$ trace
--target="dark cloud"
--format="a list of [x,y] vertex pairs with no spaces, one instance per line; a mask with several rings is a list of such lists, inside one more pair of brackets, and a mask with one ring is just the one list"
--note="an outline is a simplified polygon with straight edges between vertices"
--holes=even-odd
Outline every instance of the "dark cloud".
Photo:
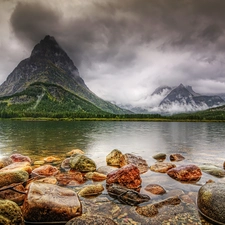
[[[86,1],[70,0],[38,1],[30,0],[12,1],[13,7],[8,15],[12,31],[19,42],[23,44],[26,52],[30,52],[33,46],[37,43],[47,34],[54,36],[59,43],[71,57],[90,89],[108,100],[120,102],[136,103],[154,90],[158,85],[167,85],[174,86],[181,83],[190,84],[200,89],[202,83],[210,92],[210,83],[216,87],[225,87],[224,81],[225,61],[223,55],[225,48],[225,39],[224,35],[225,25],[224,0],[105,0],[94,0]],[[16,58],[9,53],[9,57],[15,61],[19,56],[19,52]],[[215,80],[221,84],[215,84]],[[6,39],[3,43],[8,43]]]

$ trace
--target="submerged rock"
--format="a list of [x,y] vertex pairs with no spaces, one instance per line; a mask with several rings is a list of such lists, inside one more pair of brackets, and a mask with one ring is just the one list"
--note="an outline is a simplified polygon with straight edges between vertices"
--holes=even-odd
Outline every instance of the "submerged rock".
[[96,169],[96,165],[94,161],[86,156],[84,155],[79,154],[75,155],[76,156],[70,158],[70,165],[71,169],[72,169],[82,172],[94,172]]
[[145,189],[147,191],[152,193],[153,194],[157,195],[161,195],[166,193],[166,191],[162,186],[155,184],[150,184],[146,186]]
[[120,160],[123,155],[121,151],[117,149],[115,149],[111,151],[106,157],[106,161],[107,165],[111,166],[115,166],[119,167],[120,165]]
[[31,163],[31,161],[30,157],[26,156],[16,153],[14,154],[13,154],[9,157],[11,158],[13,162],[27,162]]
[[156,172],[165,173],[169,170],[175,167],[176,167],[176,165],[171,163],[162,162],[158,162],[154,164],[155,165],[150,166],[150,170]]
[[49,156],[45,158],[44,157],[44,161],[48,163],[52,163],[53,162],[61,160],[60,159],[60,158],[53,156]]
[[75,149],[71,150],[71,151],[66,153],[66,156],[69,157],[75,154],[85,154],[82,150],[78,149]]
[[207,183],[200,188],[198,193],[197,204],[199,209],[201,213],[210,219],[215,222],[215,221],[221,223],[225,224],[225,185],[221,183]]
[[67,158],[63,160],[61,164],[61,168],[66,171],[70,170],[71,169],[70,164],[70,158]]
[[179,197],[175,196],[173,197],[171,197],[158,202],[139,207],[136,208],[137,213],[144,216],[149,217],[155,216],[158,212],[158,209],[164,206],[172,205],[176,205],[181,203],[181,201]]
[[100,173],[107,175],[109,173],[117,169],[118,169],[118,168],[110,166],[102,166],[98,168],[97,167],[97,172]]
[[0,169],[9,165],[13,162],[11,158],[9,157],[3,157],[1,158],[0,159]]
[[52,176],[56,175],[59,171],[57,168],[51,165],[44,165],[42,166],[41,166],[33,170],[31,175],[34,177],[37,176]]
[[101,194],[104,189],[103,185],[101,184],[98,184],[94,185],[88,185],[84,187],[80,190],[78,194],[83,197],[85,197],[97,195]]
[[71,182],[74,182],[78,184],[84,183],[84,181],[85,181],[83,176],[82,173],[78,172],[73,172],[75,173],[62,173],[55,176],[58,182],[58,184],[63,186],[70,185]]
[[82,211],[81,208],[81,204],[77,195],[76,192],[66,188],[60,187],[56,185],[38,182],[33,182],[30,186],[28,193],[25,199],[22,207],[23,211],[24,219],[29,222],[48,222],[67,221],[77,216],[81,215]]
[[171,154],[170,156],[170,160],[173,161],[181,161],[185,159],[186,158],[181,155],[182,154],[177,153],[175,154]]
[[85,178],[89,179],[90,180],[97,181],[101,181],[106,180],[106,177],[108,177],[104,174],[96,172],[89,172],[85,174]]
[[134,206],[132,205],[137,205],[141,203],[146,202],[150,200],[150,197],[147,195],[141,194],[136,191],[124,187],[119,185],[111,184],[113,185],[107,185],[107,189],[109,196],[118,200],[122,203]]
[[19,206],[16,203],[9,200],[0,200],[0,224],[3,225],[24,225],[24,222],[21,210]]
[[123,155],[122,156],[120,159],[120,167],[122,167],[129,164],[133,164],[133,165],[137,166],[141,174],[147,172],[149,168],[148,169],[148,165],[146,161],[147,160],[145,160],[141,157],[140,156],[136,156],[133,154],[128,153]]
[[213,165],[202,165],[200,166],[199,166],[202,171],[211,175],[218,177],[224,177],[225,175],[225,170],[223,170],[223,169]]
[[0,172],[0,188],[4,186],[5,186],[15,183],[22,183],[28,180],[29,176],[29,175],[26,171],[20,170],[12,170],[14,171],[10,171]]
[[111,172],[107,175],[106,183],[109,185],[114,183],[128,188],[137,190],[140,189],[142,181],[140,176],[140,172],[138,168],[134,165],[130,164],[118,169]]
[[167,174],[174,179],[178,180],[179,181],[198,181],[201,177],[202,175],[201,170],[198,166],[194,165],[183,165],[169,170],[168,169]]
[[157,154],[152,157],[158,161],[164,161],[166,158],[166,154],[164,153],[159,153]]
[[99,225],[117,225],[117,223],[116,223],[112,220],[106,217],[105,217],[98,215],[84,215],[74,218],[66,223],[66,225],[96,225],[94,224]]

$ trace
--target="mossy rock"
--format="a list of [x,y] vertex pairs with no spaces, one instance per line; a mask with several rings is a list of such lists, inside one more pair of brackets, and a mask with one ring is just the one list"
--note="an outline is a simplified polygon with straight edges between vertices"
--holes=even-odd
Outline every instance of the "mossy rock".
[[21,210],[19,206],[15,203],[9,200],[0,200],[0,225],[24,225],[24,222]]

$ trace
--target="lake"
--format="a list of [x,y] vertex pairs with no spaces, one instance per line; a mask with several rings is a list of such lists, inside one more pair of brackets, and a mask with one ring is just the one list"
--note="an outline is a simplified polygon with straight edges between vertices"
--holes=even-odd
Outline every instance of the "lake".
[[[73,149],[79,148],[85,152],[85,154],[94,160],[98,166],[106,165],[105,158],[113,149],[118,149],[124,153],[131,153],[143,157],[151,166],[156,161],[151,157],[158,153],[166,153],[167,157],[166,161],[169,161],[169,155],[173,153],[181,153],[186,159],[181,162],[177,162],[177,164],[188,164],[193,163],[199,165],[206,163],[210,163],[218,166],[222,168],[225,160],[225,123],[183,122],[147,122],[101,121],[73,121],[69,122],[63,121],[16,121],[4,120],[0,122],[0,156],[9,155],[13,153],[19,153],[30,156],[33,161],[40,160],[45,157],[53,155],[64,159],[67,152]],[[210,179],[221,182],[224,182],[223,178],[217,178],[207,174],[203,174],[203,176],[199,182],[194,184],[184,184],[173,180],[168,175],[156,173],[151,171],[143,175],[143,187],[149,183],[158,183],[168,190],[177,189],[181,189],[186,192],[194,191],[197,192],[200,186]]]

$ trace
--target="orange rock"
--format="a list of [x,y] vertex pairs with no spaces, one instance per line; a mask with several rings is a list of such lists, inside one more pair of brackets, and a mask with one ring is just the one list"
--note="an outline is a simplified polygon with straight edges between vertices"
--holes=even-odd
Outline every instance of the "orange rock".
[[13,154],[9,157],[11,158],[13,162],[27,162],[31,163],[31,161],[30,157],[26,156],[16,153],[14,154]]
[[36,176],[53,176],[57,174],[59,172],[57,168],[53,166],[49,165],[45,165],[41,166],[37,168],[36,168],[33,170],[31,175],[35,177]]
[[141,184],[142,181],[140,176],[140,172],[137,166],[130,164],[118,169],[111,172],[107,175],[106,183],[109,184],[116,183],[114,184],[119,184],[125,187],[136,190],[140,188]]
[[82,150],[78,149],[74,149],[70,151],[71,152],[66,153],[66,156],[71,156],[75,154],[85,154]]
[[145,189],[147,191],[151,192],[153,194],[157,195],[161,195],[167,192],[165,190],[162,186],[155,184],[150,184],[146,186]]
[[179,181],[198,181],[201,177],[202,173],[200,168],[198,166],[194,165],[184,165],[174,168],[171,169],[167,171],[167,174],[174,179],[178,180]]
[[170,160],[173,161],[181,161],[185,159],[181,154],[177,153],[178,154],[171,154],[170,156]]
[[84,178],[82,174],[83,173],[77,172],[73,172],[75,173],[62,173],[55,176],[57,180],[59,185],[65,186],[69,184],[71,184],[72,180],[74,183],[74,180],[76,184],[84,183]]

